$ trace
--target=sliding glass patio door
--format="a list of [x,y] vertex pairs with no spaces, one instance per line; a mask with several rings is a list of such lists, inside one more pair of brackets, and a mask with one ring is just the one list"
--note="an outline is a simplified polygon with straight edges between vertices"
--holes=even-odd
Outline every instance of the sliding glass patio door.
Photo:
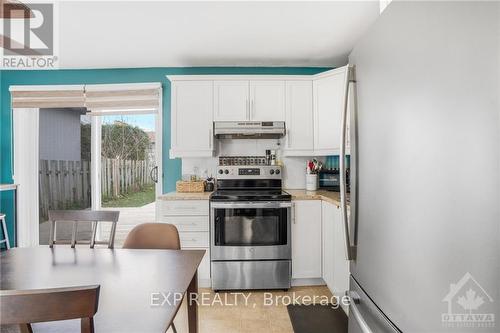
[[[39,244],[43,245],[48,244],[49,236],[49,229],[48,214],[49,210],[81,210],[94,208],[92,202],[95,195],[93,186],[91,140],[92,119],[86,114],[85,108],[40,108],[38,112],[39,122],[38,145],[38,176],[39,220]],[[68,224],[58,224],[57,229],[57,239],[71,239],[72,226]],[[89,238],[91,234],[90,225],[80,224],[78,230],[80,238]]]
[[[137,224],[155,221],[155,201],[158,183],[157,146],[156,114],[121,115],[100,116],[101,129],[100,142],[100,156],[98,169],[100,177],[99,183],[100,187],[100,205],[103,210],[120,210],[120,217],[116,231],[115,244],[120,247],[128,233]],[[109,231],[110,226],[103,225],[101,229],[101,235],[105,238]]]

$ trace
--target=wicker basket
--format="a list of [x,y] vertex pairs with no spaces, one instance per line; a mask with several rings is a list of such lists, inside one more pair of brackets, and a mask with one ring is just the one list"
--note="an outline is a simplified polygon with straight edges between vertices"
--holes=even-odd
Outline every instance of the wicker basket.
[[204,192],[204,181],[181,181],[181,180],[176,182],[176,191],[180,193],[197,193]]

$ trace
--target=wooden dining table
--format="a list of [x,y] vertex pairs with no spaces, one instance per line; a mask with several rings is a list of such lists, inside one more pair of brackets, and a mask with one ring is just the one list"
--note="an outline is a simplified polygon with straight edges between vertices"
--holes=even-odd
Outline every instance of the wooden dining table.
[[[91,248],[77,247],[73,249],[68,246],[56,246],[52,249],[46,246],[24,248],[15,248],[0,253],[1,290],[20,290],[54,288],[100,284],[100,293],[97,313],[94,318],[95,332],[148,332],[163,333],[171,324],[182,302],[174,300],[173,295],[197,293],[197,269],[204,255],[205,250],[155,250]],[[196,302],[187,302],[189,333],[198,332],[198,315]],[[60,331],[61,321],[33,325],[35,333],[38,327],[45,332],[50,327],[49,331]],[[77,330],[79,324],[76,320]]]

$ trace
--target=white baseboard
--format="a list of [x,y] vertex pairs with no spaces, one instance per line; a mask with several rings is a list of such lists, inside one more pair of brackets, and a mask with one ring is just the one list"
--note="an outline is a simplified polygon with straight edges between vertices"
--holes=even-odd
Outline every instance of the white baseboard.
[[298,279],[292,279],[291,283],[293,288],[294,285],[295,286],[311,286],[326,285],[325,281],[321,278],[302,278]]

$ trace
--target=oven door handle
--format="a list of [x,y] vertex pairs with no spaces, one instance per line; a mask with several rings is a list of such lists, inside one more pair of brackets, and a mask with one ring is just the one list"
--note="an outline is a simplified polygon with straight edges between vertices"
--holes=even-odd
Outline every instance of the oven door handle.
[[256,208],[288,208],[292,207],[292,202],[211,202],[211,207],[215,209],[242,208],[251,208],[249,209]]

